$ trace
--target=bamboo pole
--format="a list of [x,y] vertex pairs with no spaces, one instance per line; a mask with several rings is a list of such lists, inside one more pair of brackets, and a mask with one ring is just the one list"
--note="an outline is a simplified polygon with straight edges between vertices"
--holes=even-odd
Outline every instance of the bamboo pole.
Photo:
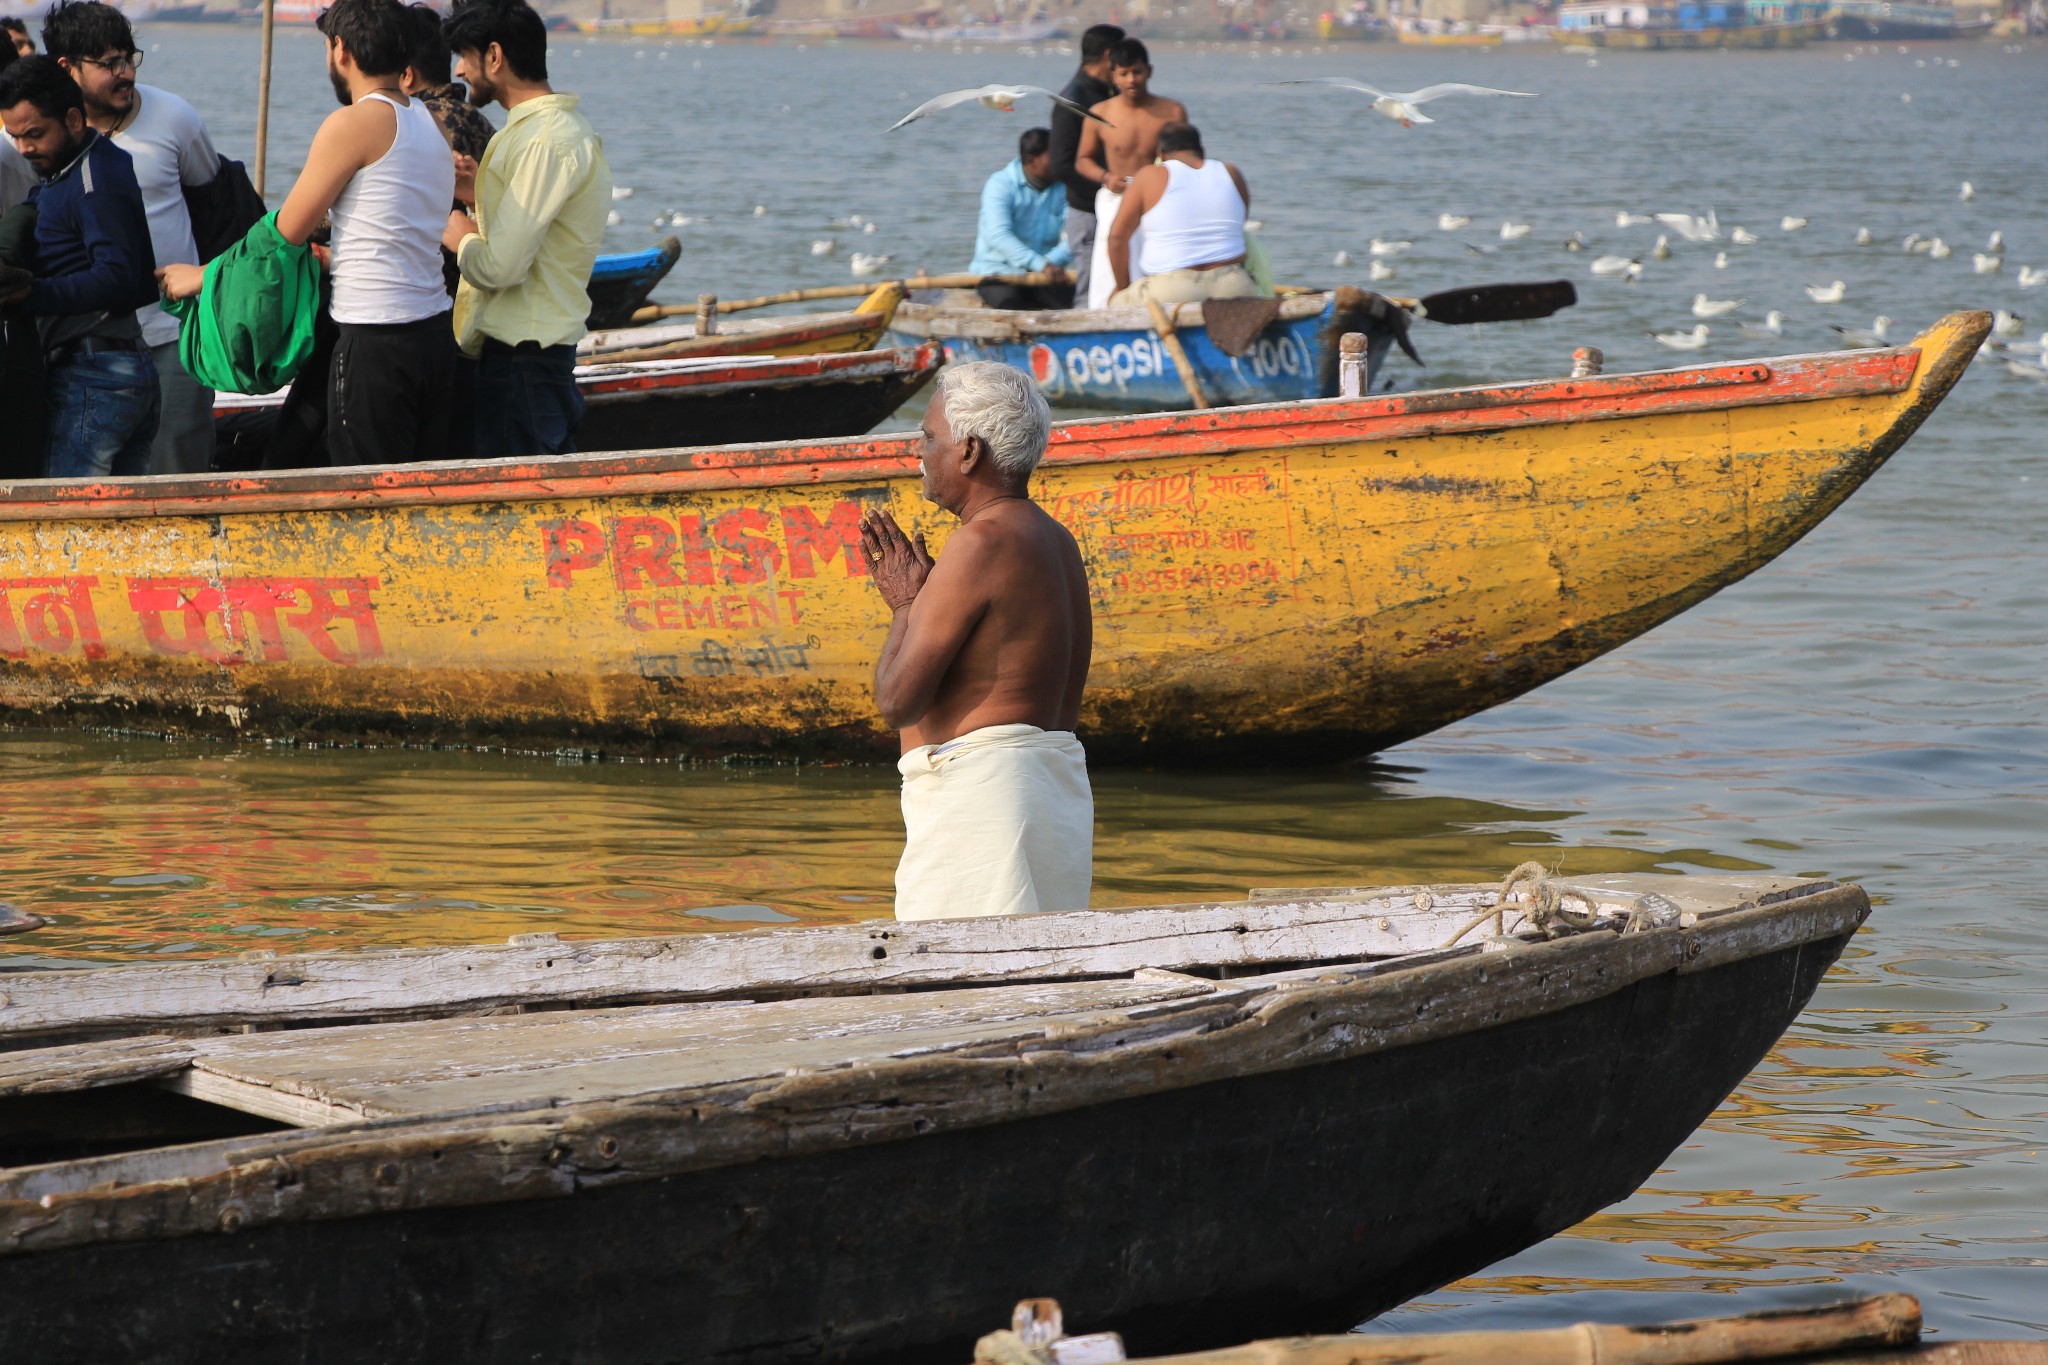
[[1902,1294],[1889,1295],[1812,1310],[1793,1310],[1653,1326],[1616,1326],[1586,1323],[1560,1329],[1464,1332],[1432,1335],[1346,1336],[1262,1341],[1220,1350],[1146,1359],[1133,1365],[1488,1365],[1505,1360],[1521,1365],[1703,1365],[1782,1358],[1818,1352],[1907,1346],[1919,1339],[1922,1315],[1916,1298]]
[[259,98],[255,139],[253,187],[259,200],[265,197],[268,127],[273,60],[276,0],[263,0],[261,51],[259,74]]
[[1202,389],[1191,361],[1176,333],[1174,325],[1157,301],[1148,297],[1146,303],[1154,325],[1154,329],[1175,365],[1182,381],[1196,409],[1206,409],[1212,406]]
[[[917,276],[899,280],[790,290],[756,297],[719,302],[718,311],[723,314],[783,304],[868,296],[891,282],[907,289],[974,288],[989,283],[1033,287],[1054,283],[1044,272],[1018,275],[982,275],[962,273],[937,276]],[[681,316],[695,316],[696,305],[661,305],[643,307],[632,313],[630,321],[637,324]]]

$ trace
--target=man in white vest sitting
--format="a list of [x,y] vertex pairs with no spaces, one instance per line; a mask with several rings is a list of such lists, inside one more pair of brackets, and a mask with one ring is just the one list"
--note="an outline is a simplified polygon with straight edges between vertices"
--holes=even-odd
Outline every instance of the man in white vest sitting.
[[[1131,179],[1109,233],[1107,255],[1115,286],[1110,306],[1138,305],[1149,299],[1164,305],[1256,296],[1260,292],[1246,268],[1245,227],[1250,191],[1236,166],[1205,158],[1199,131],[1185,122],[1167,125],[1159,134],[1157,163],[1139,170]],[[1132,285],[1131,243],[1142,223],[1143,235],[1139,265],[1142,276]]]

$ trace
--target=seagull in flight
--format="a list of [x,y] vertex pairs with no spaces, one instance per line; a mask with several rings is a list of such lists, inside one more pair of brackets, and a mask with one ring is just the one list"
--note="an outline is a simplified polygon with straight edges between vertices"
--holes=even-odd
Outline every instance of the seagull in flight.
[[1316,78],[1265,83],[1271,85],[1315,84],[1330,85],[1374,96],[1372,110],[1399,122],[1405,127],[1435,122],[1420,112],[1416,106],[1450,95],[1500,96],[1524,98],[1537,98],[1537,92],[1517,92],[1462,83],[1439,83],[1411,92],[1388,92],[1347,77],[1328,76]]
[[959,104],[977,102],[988,108],[1004,112],[1014,112],[1017,101],[1034,96],[1041,96],[1084,117],[1108,126],[1114,126],[1082,105],[1059,94],[1037,86],[1023,85],[989,84],[981,87],[951,91],[937,96],[920,105],[888,129],[892,132],[908,124]]

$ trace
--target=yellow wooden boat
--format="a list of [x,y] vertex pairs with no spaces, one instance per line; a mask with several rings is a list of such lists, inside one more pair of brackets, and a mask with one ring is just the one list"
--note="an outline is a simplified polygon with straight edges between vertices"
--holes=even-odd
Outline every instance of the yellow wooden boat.
[[[857,544],[862,509],[882,505],[942,543],[950,519],[920,501],[914,436],[273,474],[0,484],[0,715],[14,723],[111,725],[283,736],[360,736],[682,752],[885,753],[893,741],[874,712],[868,677],[888,622]],[[1991,327],[1987,313],[1955,313],[1906,346],[1583,379],[1061,423],[1032,491],[1078,538],[1091,574],[1097,646],[1082,725],[1092,753],[1188,760],[1225,752],[1325,760],[1396,744],[1513,697],[1633,638],[1770,561],[1829,513],[1905,441],[1960,376]]]
[[878,287],[853,310],[838,313],[753,316],[718,320],[715,331],[702,336],[696,323],[655,324],[598,331],[587,334],[578,345],[578,360],[584,363],[621,363],[726,356],[797,356],[878,350],[907,292],[900,283],[892,282]]

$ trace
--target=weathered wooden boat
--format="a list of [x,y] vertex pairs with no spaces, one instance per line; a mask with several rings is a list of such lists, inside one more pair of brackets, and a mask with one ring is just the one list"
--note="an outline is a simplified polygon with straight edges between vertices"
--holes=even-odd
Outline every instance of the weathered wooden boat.
[[[1191,406],[1187,387],[1145,307],[1043,311],[1018,311],[907,302],[897,308],[891,330],[899,340],[941,342],[949,361],[999,361],[1029,372],[1052,405],[1129,412],[1165,411]],[[1338,390],[1338,345],[1344,333],[1359,332],[1369,337],[1369,371],[1375,372],[1407,321],[1389,299],[1348,285],[1335,290],[1266,301],[1273,319],[1232,340],[1210,335],[1208,307],[1193,303],[1170,310],[1174,331],[1194,368],[1197,383],[1212,407],[1332,397]]]
[[[941,549],[950,522],[921,503],[914,434],[826,442],[272,474],[0,483],[0,716],[13,723],[107,725],[275,736],[358,736],[676,752],[893,754],[870,697],[871,666],[888,624],[858,545],[863,509],[885,506]],[[1992,324],[1987,313],[1960,313],[1903,346],[1580,379],[1057,424],[1032,492],[1077,538],[1090,574],[1096,649],[1081,725],[1097,759],[1331,761],[1401,742],[1511,698],[1614,648],[1766,564],[1816,524],[1898,449],[1958,379]]]
[[[862,434],[879,425],[935,377],[944,359],[935,343],[923,347],[791,357],[739,357],[577,366],[575,379],[587,407],[575,437],[579,449],[592,452],[626,451],[690,443],[719,444],[746,441],[800,441]],[[259,416],[279,411],[283,394],[258,396],[218,395],[214,412],[236,468],[260,469],[267,435]]]
[[624,362],[743,355],[803,355],[872,350],[880,345],[906,292],[893,282],[879,287],[852,311],[821,314],[771,315],[717,320],[714,331],[704,332],[696,322],[629,326],[590,332],[578,344],[579,359],[592,362]]
[[[90,1361],[635,1361],[962,1360],[1023,1283],[1059,1296],[1075,1316],[1153,1352],[1307,1329],[1333,1331],[1519,1250],[1632,1193],[1767,1053],[1869,911],[1860,887],[1765,877],[1600,877],[1557,884],[1538,876],[1526,899],[1481,886],[1257,893],[1250,902],[900,925],[892,921],[654,941],[248,959],[10,977],[0,1025],[18,1049],[0,1056],[1,1355],[51,1365]],[[400,1012],[433,997],[435,1011],[529,1005],[534,1011],[338,1025],[379,998]],[[20,1049],[69,1030],[98,1040]],[[1526,1154],[1570,1153],[1531,1177]]]
[[680,257],[682,247],[679,239],[671,235],[656,247],[641,252],[605,254],[597,257],[587,287],[592,308],[586,326],[593,331],[627,326],[633,314],[667,275]]

